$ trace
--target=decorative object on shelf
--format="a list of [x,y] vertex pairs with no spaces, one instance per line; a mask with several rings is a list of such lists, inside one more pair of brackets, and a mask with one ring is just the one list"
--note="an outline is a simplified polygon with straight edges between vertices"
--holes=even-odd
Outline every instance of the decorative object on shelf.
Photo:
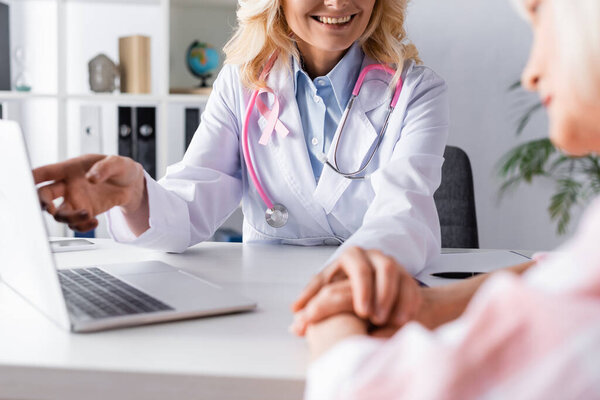
[[[531,183],[534,178],[547,178],[555,183],[555,192],[550,201],[548,208],[551,219],[557,221],[557,233],[562,235],[566,232],[571,219],[571,214],[573,207],[586,205],[592,198],[600,193],[600,157],[593,155],[581,157],[568,156],[555,147],[548,138],[543,138],[526,142],[515,147],[507,152],[500,161],[498,172],[503,181],[500,191],[503,193],[510,189],[514,189],[521,183]],[[516,131],[517,135],[521,134],[534,114],[543,108],[542,104],[538,100],[528,107],[521,117]],[[519,90],[521,86],[519,81],[511,86],[512,91]]]
[[102,93],[103,92],[113,92],[115,89],[115,80],[119,75],[117,66],[109,57],[104,54],[99,54],[89,61],[88,65],[89,73],[89,79],[90,89],[94,92]]
[[137,35],[132,36],[119,37],[119,54],[120,84],[121,92],[126,93],[148,94],[151,93],[151,38],[147,36]]
[[198,41],[194,41],[188,48],[186,54],[186,64],[188,69],[192,75],[201,80],[199,87],[204,88],[208,87],[206,80],[212,76],[212,72],[218,68],[220,59],[218,51],[214,49],[211,45]]
[[10,40],[9,35],[10,31],[9,26],[9,16],[10,12],[8,4],[0,3],[0,90],[11,90],[10,54]]
[[25,50],[20,46],[15,48],[14,55],[14,59],[16,70],[17,68],[14,84],[17,91],[23,92],[27,92],[31,91],[31,83],[28,74],[26,70],[26,57]]

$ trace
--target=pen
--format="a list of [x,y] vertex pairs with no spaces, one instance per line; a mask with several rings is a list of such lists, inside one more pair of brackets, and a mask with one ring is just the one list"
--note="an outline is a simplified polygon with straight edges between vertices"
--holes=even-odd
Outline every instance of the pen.
[[477,275],[484,274],[486,274],[482,272],[442,272],[438,273],[432,273],[431,276],[448,279],[464,279],[472,277]]

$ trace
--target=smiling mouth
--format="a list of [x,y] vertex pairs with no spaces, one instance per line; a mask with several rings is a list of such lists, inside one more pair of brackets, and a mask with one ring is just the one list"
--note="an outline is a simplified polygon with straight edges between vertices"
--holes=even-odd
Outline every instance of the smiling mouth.
[[341,17],[332,17],[316,16],[312,16],[313,19],[323,24],[330,25],[344,25],[349,23],[356,15],[357,14]]

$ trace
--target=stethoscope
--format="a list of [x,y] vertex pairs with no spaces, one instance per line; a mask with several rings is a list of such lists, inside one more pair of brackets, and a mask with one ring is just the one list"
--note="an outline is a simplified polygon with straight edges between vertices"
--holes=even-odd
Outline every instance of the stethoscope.
[[[242,146],[245,163],[252,181],[259,195],[267,207],[265,214],[266,221],[272,228],[280,228],[286,225],[289,217],[288,210],[284,205],[272,202],[266,193],[258,178],[251,159],[248,135],[248,127],[252,111],[257,101],[258,95],[262,93],[269,93],[275,95],[275,100],[273,104],[273,109],[269,109],[259,100],[258,109],[267,120],[267,125],[258,143],[266,145],[271,133],[276,130],[284,137],[288,132],[278,119],[279,109],[279,102],[273,91],[268,88],[261,88],[254,91],[250,99],[246,112],[242,135]],[[382,70],[394,76],[396,71],[384,64],[372,64],[363,68],[355,85],[339,125],[339,132],[333,153],[333,163],[329,161],[325,154],[321,155],[320,160],[338,174],[348,179],[355,180],[367,179],[367,175],[361,175],[369,166],[381,143],[389,121],[390,116],[396,105],[403,86],[403,79],[399,79],[389,106],[384,123],[377,137],[377,141],[365,162],[355,172],[342,172],[338,166],[337,159],[337,153],[346,121],[355,101],[359,94],[366,76],[371,70]],[[266,64],[260,77],[260,81],[265,81],[268,74],[275,62],[278,54],[274,53]]]

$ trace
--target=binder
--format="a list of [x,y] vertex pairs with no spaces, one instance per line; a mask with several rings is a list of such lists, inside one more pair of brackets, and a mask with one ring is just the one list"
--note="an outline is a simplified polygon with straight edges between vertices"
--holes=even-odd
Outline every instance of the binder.
[[11,90],[10,52],[10,39],[9,35],[10,31],[9,26],[9,8],[8,4],[0,2],[0,90]]
[[93,105],[84,105],[80,107],[80,139],[81,137],[80,144],[81,154],[95,153],[94,154],[102,153],[102,139],[101,116],[101,107]]
[[134,158],[133,147],[133,132],[132,115],[132,111],[131,107],[126,107],[118,106],[118,151],[119,155],[127,157]]
[[156,111],[154,107],[138,107],[136,110],[136,126],[134,123],[136,134],[134,138],[134,151],[136,161],[140,162],[146,171],[154,178],[156,178]]
[[185,144],[184,151],[187,151],[190,143],[199,125],[200,120],[200,116],[201,110],[198,108],[185,108]]
[[128,107],[118,106],[118,149],[119,155],[129,157],[140,163],[144,169],[152,178],[156,178],[156,111],[155,107]]
[[0,119],[5,120],[11,120],[18,121],[22,119],[21,116],[22,112],[21,111],[21,106],[22,108],[21,102],[17,101],[0,101]]

